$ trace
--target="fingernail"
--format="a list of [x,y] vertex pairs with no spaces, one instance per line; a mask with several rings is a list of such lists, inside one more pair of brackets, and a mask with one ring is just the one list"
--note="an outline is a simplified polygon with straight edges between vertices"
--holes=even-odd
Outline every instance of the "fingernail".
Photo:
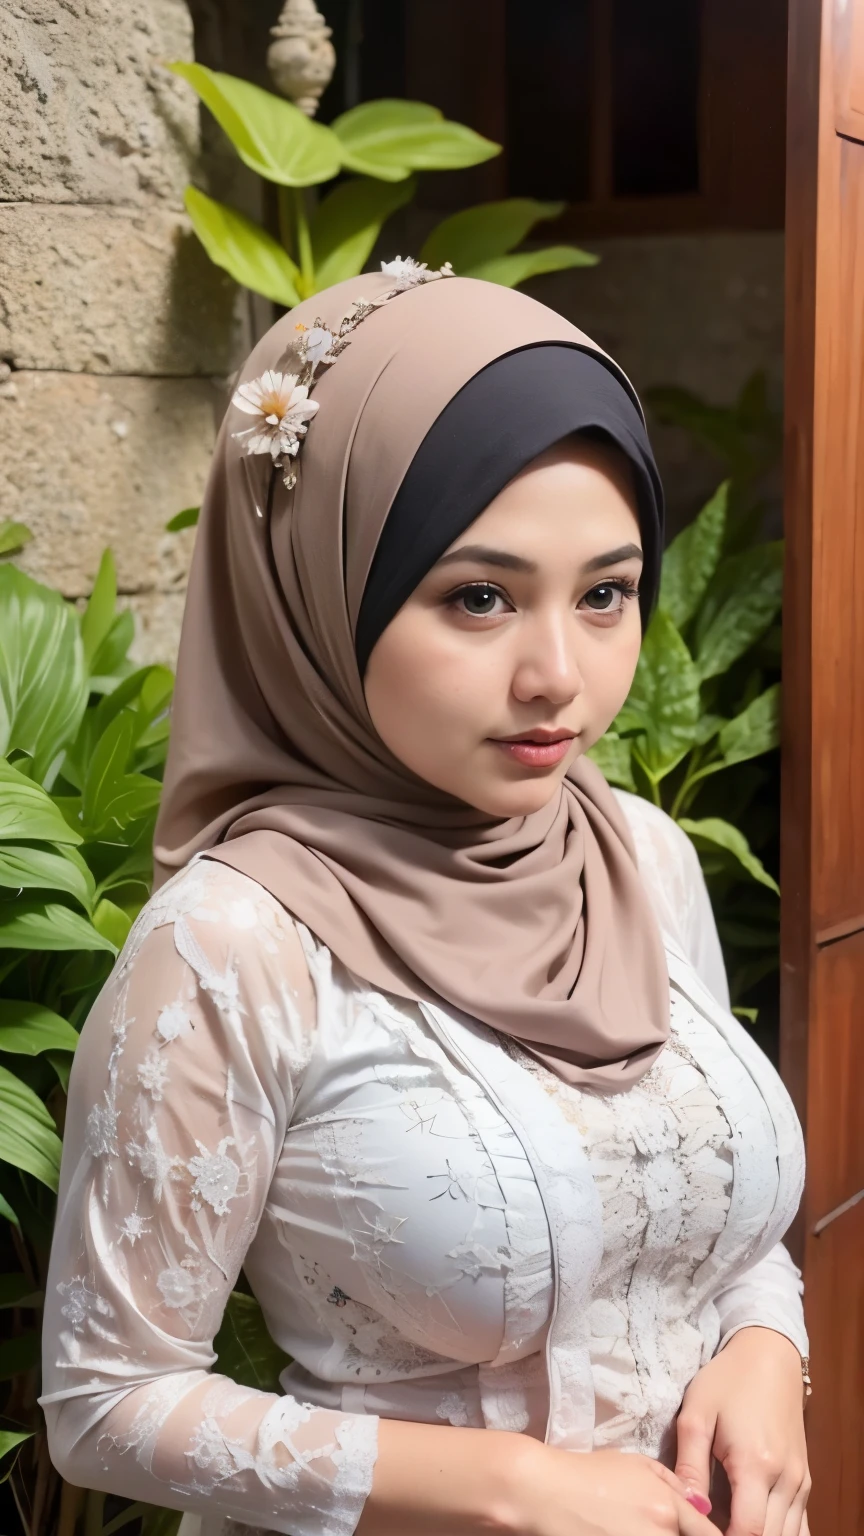
[[706,1516],[710,1514],[712,1509],[712,1505],[710,1500],[706,1495],[694,1490],[688,1490],[685,1494],[685,1500],[699,1513]]

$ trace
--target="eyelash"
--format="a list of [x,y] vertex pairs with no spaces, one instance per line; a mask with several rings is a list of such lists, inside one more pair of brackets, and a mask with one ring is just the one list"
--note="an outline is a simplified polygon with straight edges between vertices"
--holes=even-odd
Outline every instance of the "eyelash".
[[[623,603],[639,596],[638,585],[629,577],[616,577],[597,583],[584,594],[580,604],[593,592],[604,589],[612,589],[620,593],[623,601],[620,608],[612,610],[587,610],[600,619],[606,616],[615,617],[623,610]],[[455,610],[466,593],[479,590],[492,592],[509,602],[501,588],[490,582],[477,581],[463,584],[448,595],[444,600],[448,609]],[[489,615],[471,614],[462,608],[462,616],[481,620],[488,617],[498,617],[499,615]]]

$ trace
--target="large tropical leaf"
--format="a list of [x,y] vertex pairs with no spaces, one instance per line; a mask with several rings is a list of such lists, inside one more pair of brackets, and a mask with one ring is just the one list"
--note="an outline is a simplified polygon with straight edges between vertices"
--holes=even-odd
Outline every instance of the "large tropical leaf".
[[0,842],[0,887],[15,890],[36,889],[61,891],[71,896],[89,913],[95,894],[95,882],[87,864],[75,850],[48,846]]
[[509,198],[464,209],[443,220],[428,236],[418,258],[434,270],[449,261],[460,275],[486,261],[506,254],[525,239],[536,223],[559,218],[566,205],[562,202],[543,202],[529,198]]
[[0,1160],[31,1174],[54,1191],[58,1188],[61,1151],[61,1142],[52,1118],[39,1097],[12,1073],[0,1065]]
[[744,835],[736,828],[721,818],[711,817],[698,820],[681,818],[678,823],[691,838],[699,850],[718,851],[736,863],[753,879],[779,894],[779,887],[757,856],[752,851]]
[[456,169],[478,164],[499,154],[502,148],[465,126],[445,119],[438,109],[420,102],[397,99],[383,99],[357,105],[333,121],[332,130],[339,140],[344,167],[357,173],[397,182],[417,170]]
[[633,775],[631,745],[630,740],[620,738],[615,732],[609,731],[589,751],[587,755],[595,762],[609,783],[632,792],[637,791]]
[[465,271],[461,275],[496,283],[503,286],[513,288],[532,277],[569,269],[596,265],[599,258],[595,255],[576,247],[560,245],[500,256],[480,263]]
[[727,722],[719,732],[718,745],[723,757],[723,766],[729,766],[754,758],[774,749],[780,744],[780,685],[776,684],[755,698],[743,712]]
[[364,177],[348,179],[330,192],[319,204],[312,218],[311,231],[316,289],[320,290],[361,272],[369,257],[386,219],[396,210],[411,200],[416,190],[416,182],[413,176],[395,183]]
[[42,950],[53,951],[80,950],[90,951],[105,950],[115,954],[116,946],[98,932],[88,920],[70,908],[53,902],[19,900],[13,901],[0,901],[0,949]]
[[708,588],[693,626],[692,643],[697,667],[703,680],[723,674],[770,628],[782,603],[783,549],[781,541],[758,545],[722,561]]
[[687,647],[670,617],[661,609],[653,616],[644,640],[630,694],[616,725],[619,734],[638,726],[645,734],[638,738],[636,749],[649,776],[657,781],[671,770],[694,744],[698,730],[700,711],[699,677]]
[[175,62],[168,67],[189,83],[223,129],[246,165],[266,179],[285,186],[300,187],[316,185],[337,175],[341,167],[340,144],[331,129],[314,122],[290,102],[242,79],[211,70],[200,64]]
[[37,1002],[2,998],[0,1002],[0,1052],[35,1056],[49,1050],[75,1051],[79,1039],[77,1030],[57,1013]]
[[115,618],[117,588],[115,563],[111,551],[107,549],[102,554],[99,568],[89,600],[81,620],[81,629],[85,663],[89,669],[102,644],[107,638]]
[[10,565],[0,567],[0,754],[6,756],[20,752],[26,754],[26,771],[35,781],[42,782],[62,748],[74,737],[87,701],[86,675],[79,617],[58,592],[44,586]]
[[[296,283],[300,272],[282,245],[260,226],[246,216],[211,198],[193,186],[186,188],[184,202],[195,232],[213,263],[227,272],[237,283],[288,309],[301,302]],[[173,531],[189,524],[172,518]]]
[[726,524],[729,481],[723,483],[698,515],[668,546],[663,556],[659,603],[680,630],[693,617],[719,564]]
[[44,790],[0,757],[0,841],[23,841],[30,840],[64,844],[79,844],[82,840],[81,834],[69,824],[58,807]]

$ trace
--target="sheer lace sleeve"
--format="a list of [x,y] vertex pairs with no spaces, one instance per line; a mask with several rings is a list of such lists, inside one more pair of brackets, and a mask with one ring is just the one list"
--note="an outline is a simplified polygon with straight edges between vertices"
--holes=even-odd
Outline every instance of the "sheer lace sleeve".
[[706,987],[725,1009],[730,1007],[728,983],[713,911],[696,850],[689,838],[663,810],[626,791],[614,790],[625,813],[635,842],[640,871],[647,886],[661,927],[676,941]]
[[213,1372],[213,1339],[263,1208],[291,1112],[292,1096],[312,1048],[316,1004],[297,931],[283,910],[259,886],[223,866],[198,860],[148,903],[83,1030],[71,1078],[56,1229],[49,1272],[43,1350],[44,1407],[52,1460],[69,1482],[172,1508],[218,1512],[256,1528],[302,1536],[351,1536],[362,1509],[375,1461],[377,1419],[305,1406],[293,1398],[244,1388]]

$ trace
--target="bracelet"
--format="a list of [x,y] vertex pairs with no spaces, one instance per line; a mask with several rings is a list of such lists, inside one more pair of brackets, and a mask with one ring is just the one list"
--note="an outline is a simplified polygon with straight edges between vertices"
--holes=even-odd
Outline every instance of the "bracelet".
[[802,1376],[804,1392],[804,1399],[806,1404],[806,1399],[812,1395],[812,1386],[810,1374],[810,1357],[801,1355]]

